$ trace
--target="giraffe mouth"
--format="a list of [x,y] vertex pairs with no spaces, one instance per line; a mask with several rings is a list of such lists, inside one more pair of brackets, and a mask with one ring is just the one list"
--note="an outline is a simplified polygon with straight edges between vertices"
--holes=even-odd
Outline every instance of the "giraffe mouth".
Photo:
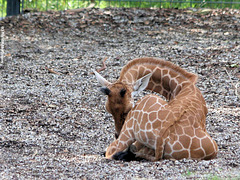
[[119,120],[121,128],[118,133],[116,130],[115,135],[116,140],[119,136],[122,128],[125,122],[127,116],[130,110],[129,111],[125,113],[125,112],[121,114],[120,115],[120,122]]
[[115,133],[115,138],[118,139],[119,135],[120,134]]

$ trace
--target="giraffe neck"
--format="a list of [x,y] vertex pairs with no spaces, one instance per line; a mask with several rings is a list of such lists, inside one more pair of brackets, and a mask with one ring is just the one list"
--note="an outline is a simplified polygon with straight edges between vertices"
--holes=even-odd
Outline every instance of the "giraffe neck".
[[120,74],[119,81],[124,82],[129,84],[133,84],[138,79],[150,73],[154,73],[153,74],[146,89],[156,92],[164,96],[167,100],[171,100],[176,97],[183,88],[189,85],[194,84],[196,83],[197,79],[197,75],[190,73],[176,65],[175,65],[170,62],[162,60],[155,58],[150,58],[146,57],[148,58],[143,58],[135,59],[129,62],[122,70]]

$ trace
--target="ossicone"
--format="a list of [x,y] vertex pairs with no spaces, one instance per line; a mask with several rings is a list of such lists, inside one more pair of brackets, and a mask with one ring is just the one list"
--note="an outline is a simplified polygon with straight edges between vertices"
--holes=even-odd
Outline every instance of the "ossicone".
[[98,73],[97,71],[93,70],[94,73],[98,81],[101,85],[105,87],[106,86],[110,85],[112,83],[109,82]]

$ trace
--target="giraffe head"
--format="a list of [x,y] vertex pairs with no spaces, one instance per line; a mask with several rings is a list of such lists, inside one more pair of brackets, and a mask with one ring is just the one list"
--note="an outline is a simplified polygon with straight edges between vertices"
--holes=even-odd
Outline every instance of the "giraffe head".
[[94,71],[96,77],[98,81],[102,86],[103,87],[99,90],[106,95],[107,95],[106,110],[110,113],[111,113],[114,119],[115,123],[115,136],[117,139],[119,135],[125,120],[128,113],[132,108],[134,104],[133,101],[133,97],[142,91],[146,88],[150,79],[152,75],[152,73],[150,73],[134,82],[133,84],[128,84],[124,82],[118,81],[111,83],[101,76],[98,72]]

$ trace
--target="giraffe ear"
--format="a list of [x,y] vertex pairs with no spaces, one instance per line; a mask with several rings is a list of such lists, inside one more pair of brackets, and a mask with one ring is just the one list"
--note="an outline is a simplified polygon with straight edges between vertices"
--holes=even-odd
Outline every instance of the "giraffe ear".
[[105,87],[109,85],[110,84],[112,83],[109,82],[104,78],[97,72],[94,70],[93,69],[94,75],[95,73],[96,78],[101,85]]
[[132,97],[136,95],[145,89],[148,85],[150,79],[153,73],[150,73],[141,78],[136,81],[133,87]]

